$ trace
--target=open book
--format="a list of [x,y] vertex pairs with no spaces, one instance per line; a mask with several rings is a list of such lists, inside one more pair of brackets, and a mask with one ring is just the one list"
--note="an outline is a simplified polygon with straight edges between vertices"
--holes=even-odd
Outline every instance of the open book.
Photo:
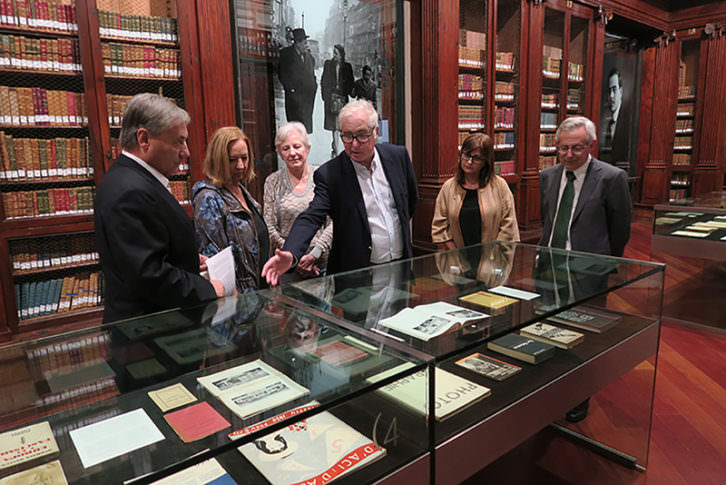
[[380,320],[381,325],[422,340],[426,341],[462,326],[483,320],[490,315],[445,302],[436,302],[429,304],[419,305],[413,308],[405,308],[393,316]]

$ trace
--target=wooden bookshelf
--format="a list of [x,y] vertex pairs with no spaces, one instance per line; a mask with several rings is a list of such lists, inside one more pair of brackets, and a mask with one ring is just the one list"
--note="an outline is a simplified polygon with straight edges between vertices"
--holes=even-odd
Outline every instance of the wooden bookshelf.
[[[190,131],[191,162],[170,179],[173,191],[191,217],[190,193],[192,181],[201,178],[207,116],[230,125],[235,121],[213,109],[202,110],[201,95],[213,91],[222,98],[233,99],[232,84],[217,81],[203,86],[200,81],[199,42],[230,41],[230,32],[199,31],[199,17],[226,18],[203,8],[197,10],[191,0],[148,0],[132,3],[99,0],[47,1],[50,13],[43,18],[19,18],[16,11],[0,18],[0,86],[0,229],[0,285],[3,310],[0,314],[0,342],[17,334],[100,322],[102,310],[102,276],[97,276],[99,294],[81,296],[67,311],[58,312],[51,300],[51,282],[72,278],[87,280],[101,269],[93,246],[80,253],[57,257],[53,264],[27,264],[21,267],[16,254],[35,244],[35,259],[66,241],[93,238],[93,192],[119,151],[115,140],[119,136],[120,114],[132,95],[142,92],[156,92],[170,98],[189,111],[193,121]],[[43,309],[23,316],[22,292],[30,296],[31,285],[44,287],[45,295],[34,297]],[[196,12],[177,22],[177,11]],[[33,8],[38,0],[28,0]],[[109,13],[111,7],[123,10]]]

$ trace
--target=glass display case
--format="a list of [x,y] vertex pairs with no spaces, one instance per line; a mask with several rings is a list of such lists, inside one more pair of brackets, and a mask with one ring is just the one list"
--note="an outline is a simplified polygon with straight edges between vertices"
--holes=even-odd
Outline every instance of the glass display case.
[[703,195],[680,203],[668,205],[664,204],[655,206],[654,213],[653,235],[650,249],[655,252],[667,252],[683,256],[706,258],[721,261],[726,260],[726,190]]
[[[562,432],[595,440],[622,451],[616,457],[632,466],[646,465],[664,274],[664,265],[509,243],[494,242],[310,280],[221,300],[195,308],[166,312],[54,337],[42,338],[0,348],[1,386],[6,397],[0,410],[0,443],[15,461],[0,468],[0,478],[59,463],[69,483],[149,483],[175,473],[223,475],[237,483],[297,483],[317,476],[349,483],[458,483],[592,395],[590,409],[606,412],[619,404],[628,408],[627,430],[601,429],[596,412],[584,424],[560,427]],[[19,441],[24,434],[48,445],[27,450],[28,443]],[[507,339],[522,339],[527,345],[507,344]],[[559,347],[542,342],[542,338],[554,339]]]

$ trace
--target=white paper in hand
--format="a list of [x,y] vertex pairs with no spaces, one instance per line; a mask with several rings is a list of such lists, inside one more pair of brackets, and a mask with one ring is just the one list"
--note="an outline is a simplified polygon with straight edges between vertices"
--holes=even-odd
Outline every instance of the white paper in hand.
[[231,246],[228,247],[206,260],[210,280],[217,280],[221,281],[225,289],[225,296],[232,295],[236,289],[235,278],[235,269]]

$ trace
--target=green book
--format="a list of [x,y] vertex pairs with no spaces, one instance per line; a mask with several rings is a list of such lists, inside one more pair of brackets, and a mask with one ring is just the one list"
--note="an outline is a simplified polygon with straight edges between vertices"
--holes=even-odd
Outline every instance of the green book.
[[38,190],[37,193],[37,215],[46,215],[50,213],[49,204],[49,195],[47,190]]
[[48,160],[47,145],[47,141],[43,139],[36,140],[38,148],[39,162],[41,173],[41,177],[46,178],[49,176],[48,171],[49,165]]
[[58,138],[56,142],[56,156],[57,160],[58,176],[66,176],[68,175],[66,171],[67,166],[66,155],[66,146],[67,140],[63,138]]

